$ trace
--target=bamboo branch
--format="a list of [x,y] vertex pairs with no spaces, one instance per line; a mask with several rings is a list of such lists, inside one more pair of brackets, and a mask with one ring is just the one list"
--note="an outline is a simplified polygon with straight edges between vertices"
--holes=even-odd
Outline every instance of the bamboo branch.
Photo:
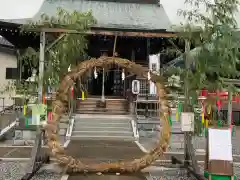
[[171,45],[175,48],[176,48],[176,49],[178,53],[183,54],[183,53],[171,39],[167,39]]

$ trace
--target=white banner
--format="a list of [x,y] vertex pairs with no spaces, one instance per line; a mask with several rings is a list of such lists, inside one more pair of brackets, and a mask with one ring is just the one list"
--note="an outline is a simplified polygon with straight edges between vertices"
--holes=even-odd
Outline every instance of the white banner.
[[[159,54],[151,55],[149,55],[149,70],[154,73],[159,74],[160,72],[160,52]],[[156,95],[156,87],[154,83],[150,81],[150,94],[152,95]]]

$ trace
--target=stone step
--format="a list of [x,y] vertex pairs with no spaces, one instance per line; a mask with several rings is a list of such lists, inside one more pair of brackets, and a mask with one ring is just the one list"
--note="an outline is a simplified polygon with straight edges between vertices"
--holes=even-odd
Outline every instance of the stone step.
[[93,135],[89,136],[85,135],[81,135],[75,136],[77,135],[72,135],[71,138],[71,140],[112,140],[117,141],[115,140],[124,141],[133,141],[134,139],[133,135],[132,137],[130,136],[113,136],[95,135],[95,136]]
[[105,118],[107,119],[101,118],[76,118],[75,121],[77,123],[86,122],[101,123],[105,122],[106,123],[130,123],[131,120],[130,119],[126,119],[110,118]]
[[95,127],[104,128],[108,127],[109,128],[113,127],[118,128],[122,128],[131,127],[130,121],[129,123],[120,123],[104,122],[95,122],[97,121],[93,122],[76,122],[75,120],[75,124],[74,127],[83,127],[81,128],[88,127]]
[[85,113],[90,114],[102,114],[117,115],[125,115],[129,114],[129,112],[123,111],[114,111],[116,110],[112,111],[113,110],[109,111],[103,111],[89,110],[77,110],[76,112],[80,114],[87,114]]
[[101,127],[97,126],[74,126],[73,131],[97,131],[95,132],[104,131],[120,131],[118,130],[125,131],[130,131],[128,132],[132,131],[132,128],[130,126],[118,127],[112,126],[114,127],[104,126],[99,126]]
[[84,118],[89,119],[89,118],[96,119],[118,119],[125,120],[129,120],[133,118],[133,116],[125,115],[106,115],[102,114],[104,115],[89,114],[75,114],[76,119],[79,118],[84,119],[82,118],[86,119]]
[[78,112],[88,111],[101,112],[111,112],[109,113],[114,112],[127,112],[129,111],[124,108],[118,107],[120,108],[116,107],[118,108],[104,108],[90,107],[81,107],[75,110]]
[[127,136],[131,137],[133,136],[133,132],[129,131],[73,131],[72,134],[72,136],[82,136],[80,135],[86,136],[90,136],[88,137],[95,136],[125,136],[129,137]]
[[[117,104],[107,104],[106,108],[112,108],[123,107],[127,107],[127,104],[124,104],[121,103]],[[79,104],[78,108],[89,107],[97,107],[96,104],[97,103],[82,103],[84,104]],[[99,106],[98,108],[100,108]]]

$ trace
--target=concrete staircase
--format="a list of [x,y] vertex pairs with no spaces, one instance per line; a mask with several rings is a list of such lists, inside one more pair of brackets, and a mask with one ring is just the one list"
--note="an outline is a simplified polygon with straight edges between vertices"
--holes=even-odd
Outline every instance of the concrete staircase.
[[97,114],[99,115],[89,114],[77,114],[75,117],[75,122],[73,128],[71,139],[74,140],[88,139],[97,140],[95,139],[104,140],[117,140],[132,141],[134,140],[132,128],[131,124],[131,120],[130,116],[124,115],[103,115]]
[[88,98],[84,100],[78,100],[77,105],[77,113],[84,114],[112,114],[121,115],[125,115],[129,114],[128,109],[128,104],[126,99],[106,99],[106,107],[97,107],[97,105],[100,100],[100,98]]

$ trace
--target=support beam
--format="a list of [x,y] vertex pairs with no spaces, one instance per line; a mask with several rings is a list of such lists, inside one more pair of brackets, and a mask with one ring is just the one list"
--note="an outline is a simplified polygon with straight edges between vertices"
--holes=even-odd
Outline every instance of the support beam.
[[[187,39],[185,39],[185,67],[186,75],[184,81],[184,94],[185,98],[184,103],[184,112],[191,112],[192,110],[190,105],[189,88],[189,80],[190,62],[189,56],[190,50],[190,41]],[[190,132],[184,132],[184,151],[185,161],[184,159],[185,166],[189,166],[189,160],[192,160],[192,164],[194,171],[198,173],[199,169],[198,167],[192,142],[192,133]]]
[[[146,58],[149,65],[150,62],[149,58],[150,52],[150,40],[151,39],[147,38],[147,48],[146,46],[147,52],[147,57]],[[149,98],[148,95],[149,97],[150,84],[148,80],[147,79],[146,90],[146,100],[147,102]],[[148,109],[149,109],[148,105],[149,107],[149,103],[147,103],[146,106],[145,113],[145,117],[148,118],[149,116]]]
[[39,28],[37,29],[28,29],[28,31],[43,32],[41,31],[52,33],[67,33],[72,34],[70,33],[77,34],[81,34],[98,35],[113,36],[117,35],[118,36],[135,37],[145,37],[149,38],[160,37],[164,37],[168,38],[173,37],[177,37],[176,33],[170,32],[135,32],[131,31],[127,32],[122,31],[104,30],[95,30],[93,29],[86,32],[80,32],[76,30],[73,30],[61,28]]
[[116,48],[117,39],[117,35],[115,35],[114,41],[113,52],[113,56],[115,56]]
[[61,34],[59,37],[46,48],[45,52],[49,51],[50,49],[62,39],[67,35],[65,34]]
[[43,81],[44,71],[44,67],[45,51],[46,38],[46,34],[45,32],[41,32],[40,35],[40,52],[39,63],[39,67],[38,84],[38,100],[41,105],[43,98]]
[[228,126],[231,126],[232,122],[232,96],[233,94],[231,90],[229,90],[228,93],[228,115],[227,116],[228,120],[227,118]]
[[183,53],[174,42],[170,39],[168,39],[168,41],[176,50],[179,54],[180,55],[184,54]]
[[[40,35],[40,52],[39,63],[39,67],[38,92],[38,100],[39,104],[41,104],[43,99],[43,82],[44,64],[45,47],[46,41],[45,36],[45,32],[41,32]],[[28,169],[28,173],[30,173],[34,172],[35,168],[36,168],[36,164],[37,158],[39,155],[41,150],[42,142],[42,130],[39,128],[41,127],[37,127],[36,137],[35,139],[35,143],[31,153],[31,159],[30,166]],[[39,126],[41,125],[36,125]]]

